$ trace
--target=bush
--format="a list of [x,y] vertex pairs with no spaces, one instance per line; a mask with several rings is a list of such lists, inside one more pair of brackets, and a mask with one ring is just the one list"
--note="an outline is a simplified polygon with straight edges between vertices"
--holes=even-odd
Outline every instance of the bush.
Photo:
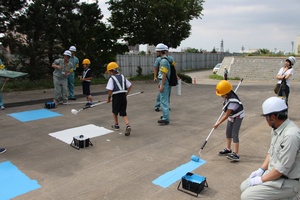
[[192,78],[189,76],[185,74],[177,73],[177,74],[180,78],[181,80],[187,83],[192,83]]

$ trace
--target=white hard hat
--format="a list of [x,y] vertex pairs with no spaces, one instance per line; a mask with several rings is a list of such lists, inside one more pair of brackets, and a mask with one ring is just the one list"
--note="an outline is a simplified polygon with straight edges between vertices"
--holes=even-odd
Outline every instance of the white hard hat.
[[76,47],[74,46],[72,46],[68,49],[71,51],[76,52]]
[[262,107],[263,115],[267,115],[273,113],[275,113],[287,110],[287,106],[285,102],[286,101],[281,98],[277,97],[271,97],[264,101],[264,104],[263,102]]
[[165,45],[165,50],[168,51],[169,49],[167,45]]
[[67,50],[62,54],[65,55],[66,55],[70,57],[72,56],[71,52],[68,50]]
[[290,61],[291,65],[294,65],[296,61],[295,57],[293,56],[291,56],[286,59],[289,61]]
[[162,43],[160,43],[157,45],[155,50],[158,51],[165,51],[165,45]]

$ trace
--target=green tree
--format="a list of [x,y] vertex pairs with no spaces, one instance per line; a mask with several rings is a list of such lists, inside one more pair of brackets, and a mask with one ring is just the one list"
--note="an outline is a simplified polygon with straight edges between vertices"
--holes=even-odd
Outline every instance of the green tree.
[[101,22],[103,16],[97,2],[92,4],[80,3],[79,0],[36,0],[28,5],[18,17],[14,18],[10,21],[12,31],[7,36],[9,46],[14,54],[19,55],[24,71],[29,73],[31,79],[42,79],[54,69],[50,67],[55,58],[62,57],[62,53],[72,45],[76,46],[78,50],[76,56],[81,60],[88,57],[92,62],[91,66],[95,74],[106,71],[103,67],[105,63],[114,60],[117,53],[122,53],[128,50],[127,46],[118,43],[119,34],[115,30]]
[[199,50],[194,48],[189,48],[184,51],[187,53],[199,53]]
[[16,11],[21,11],[23,7],[27,5],[26,2],[26,0],[1,0],[0,7],[0,33],[1,33],[5,34],[9,29],[11,19],[12,19],[20,13]]
[[128,45],[145,44],[155,45],[158,43],[162,42],[166,44],[170,47],[176,48],[180,45],[181,41],[189,37],[191,33],[191,28],[190,21],[195,18],[201,18],[203,9],[202,5],[205,0],[150,0],[146,1],[142,0],[109,0],[108,2],[111,13],[109,20],[114,28],[116,29],[122,38],[130,44]]
[[259,55],[260,54],[264,54],[262,55],[270,54],[270,51],[269,50],[264,48],[265,49],[260,49],[257,51]]

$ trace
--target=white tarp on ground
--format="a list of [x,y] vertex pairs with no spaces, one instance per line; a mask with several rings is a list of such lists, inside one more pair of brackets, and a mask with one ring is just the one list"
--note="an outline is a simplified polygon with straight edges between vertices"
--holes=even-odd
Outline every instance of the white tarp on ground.
[[91,138],[96,137],[107,134],[113,132],[113,131],[108,129],[91,124],[83,126],[82,126],[64,130],[52,133],[49,134],[49,135],[66,143],[69,144],[73,141],[73,137],[81,135],[84,135],[85,138]]

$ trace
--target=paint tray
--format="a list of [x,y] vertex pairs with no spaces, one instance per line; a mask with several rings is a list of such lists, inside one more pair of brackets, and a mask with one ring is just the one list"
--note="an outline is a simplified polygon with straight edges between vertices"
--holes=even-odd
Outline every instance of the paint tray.
[[[191,173],[192,172],[188,172],[187,174],[182,177],[180,182],[177,188],[178,190],[194,196],[198,197],[198,194],[205,188],[203,187],[208,187],[207,180],[206,182],[206,177]],[[180,188],[180,186],[182,183],[182,188]],[[193,194],[194,193],[196,194]]]
[[83,135],[79,135],[81,136],[77,136],[73,137],[73,140],[70,145],[78,150],[81,148],[85,148],[91,146],[89,145],[93,146],[93,145],[90,140],[90,138],[87,138]]

